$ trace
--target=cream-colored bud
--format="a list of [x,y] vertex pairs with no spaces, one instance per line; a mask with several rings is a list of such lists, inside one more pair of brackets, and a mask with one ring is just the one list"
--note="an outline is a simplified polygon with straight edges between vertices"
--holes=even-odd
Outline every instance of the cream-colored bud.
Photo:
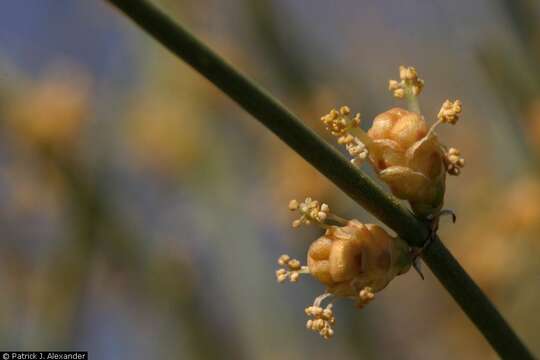
[[400,86],[399,82],[395,80],[389,80],[388,89],[391,91],[393,91],[399,88]]
[[291,257],[286,254],[282,254],[278,259],[278,264],[282,266],[284,266],[289,262],[290,258]]
[[419,80],[417,84],[412,86],[411,89],[413,95],[418,96],[421,92],[424,86],[424,84],[423,80]]
[[324,309],[323,312],[322,316],[327,320],[330,320],[333,316],[333,311],[329,309]]
[[296,259],[292,259],[288,261],[287,266],[292,270],[299,270],[301,267],[300,261]]
[[446,123],[449,123],[453,125],[457,122],[462,111],[462,104],[460,100],[456,100],[453,102],[447,99],[443,104],[439,112],[438,117],[439,121]]
[[353,127],[358,127],[360,125],[361,121],[361,115],[358,113],[357,113],[352,120]]
[[393,92],[394,97],[399,98],[403,98],[407,93],[411,94],[415,96],[419,95],[422,90],[424,86],[424,81],[418,77],[418,74],[415,68],[413,67],[400,66],[399,70],[400,80],[402,81],[390,80],[388,86],[389,90]]
[[460,151],[454,148],[450,148],[447,153],[446,156],[446,168],[447,172],[451,175],[456,176],[460,174],[461,170],[465,165],[465,161],[464,159],[460,157]]
[[323,329],[325,324],[323,319],[315,319],[312,324],[313,329],[319,331]]
[[399,99],[404,98],[405,94],[405,90],[400,88],[401,89],[395,89],[393,93],[394,97],[399,98]]
[[299,279],[300,274],[298,272],[294,271],[290,273],[289,278],[291,282],[297,282]]
[[374,294],[372,293],[372,289],[368,287],[366,287],[360,291],[359,296],[361,300],[366,302],[371,300],[374,298]]
[[288,205],[289,210],[294,211],[298,209],[299,205],[298,201],[294,199],[290,201]]
[[415,68],[413,67],[409,67],[407,70],[407,80],[416,80],[418,76]]
[[399,67],[399,76],[401,80],[406,80],[407,78],[407,67],[406,67],[402,65],[400,66]]
[[347,134],[347,135],[342,136],[338,138],[338,143],[344,145],[342,144],[347,144],[351,143],[354,139],[354,138],[351,134]]

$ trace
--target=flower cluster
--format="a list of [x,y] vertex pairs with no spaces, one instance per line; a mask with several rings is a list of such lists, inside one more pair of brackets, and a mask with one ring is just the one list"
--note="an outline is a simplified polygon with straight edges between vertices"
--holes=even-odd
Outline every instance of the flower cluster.
[[342,106],[339,110],[333,109],[325,116],[321,117],[321,121],[325,124],[326,129],[331,132],[333,136],[338,136],[340,140],[347,135],[349,130],[353,128],[357,127],[361,124],[360,114],[356,114],[351,120],[350,115],[350,108],[346,106]]
[[361,121],[360,115],[358,112],[351,120],[350,115],[350,109],[346,106],[342,106],[339,110],[333,109],[327,114],[321,117],[321,121],[325,124],[326,129],[331,132],[332,135],[336,136],[339,144],[345,145],[348,152],[354,158],[350,161],[359,166],[367,157],[368,152],[363,142],[357,137],[352,135],[350,131],[355,128],[359,128]]
[[325,339],[329,339],[334,335],[334,331],[332,327],[335,323],[335,319],[332,308],[334,304],[330,303],[324,308],[321,307],[321,302],[330,294],[323,294],[317,298],[312,306],[305,308],[305,313],[309,318],[306,324],[306,328],[313,331],[318,333]]
[[300,261],[296,259],[291,259],[289,255],[283,254],[278,258],[278,264],[283,267],[277,270],[276,271],[276,278],[279,283],[282,283],[288,279],[291,282],[297,282],[301,273],[307,273],[307,267],[301,265]]
[[454,148],[450,148],[447,153],[445,158],[446,162],[447,172],[451,175],[452,175],[456,176],[460,174],[461,168],[463,168],[465,164],[465,160],[461,157],[460,156],[460,152],[459,150]]
[[[281,283],[288,279],[292,282],[296,282],[301,274],[309,274],[327,287],[325,293],[316,298],[314,304],[306,309],[306,313],[310,318],[306,326],[326,339],[330,338],[334,333],[332,327],[335,321],[331,303],[323,309],[320,302],[332,296],[354,299],[360,309],[374,299],[374,293],[384,289],[394,277],[408,271],[412,261],[410,249],[402,239],[391,236],[378,225],[361,223],[357,220],[346,220],[330,212],[329,207],[324,207],[326,216],[319,216],[324,204],[308,197],[303,203],[293,200],[289,205],[290,209],[301,211],[302,217],[298,220],[302,223],[313,223],[325,229],[325,234],[311,244],[307,253],[307,266],[302,266],[298,260],[292,259],[287,255],[282,255],[277,262],[283,267],[276,271],[277,281]],[[340,225],[328,225],[329,220]],[[293,222],[293,228],[298,226]]]
[[[370,129],[366,132],[358,126],[342,126],[348,130],[339,132],[338,144],[355,144],[354,153],[347,148],[353,156],[352,162],[357,164],[367,158],[381,180],[385,182],[396,197],[408,201],[416,215],[425,218],[432,216],[438,217],[443,204],[446,178],[446,174],[459,175],[465,163],[458,150],[452,148],[447,151],[445,146],[441,144],[435,130],[442,123],[456,124],[462,111],[461,100],[445,101],[438,115],[438,119],[431,127],[419,112],[416,96],[420,93],[424,84],[413,67],[400,66],[400,82],[391,79],[389,87],[396,97],[407,96],[412,110],[393,108],[376,116]],[[341,112],[333,110],[321,119],[328,125],[332,119],[340,120]],[[348,106],[343,108],[349,113]]]
[[359,292],[359,298],[357,302],[356,306],[361,309],[373,300],[375,295],[374,296],[373,290],[369,287],[365,287],[364,289]]
[[308,225],[314,222],[319,223],[323,223],[326,219],[330,211],[330,210],[327,204],[323,203],[313,200],[308,196],[304,201],[300,203],[294,199],[289,202],[289,210],[294,211],[298,210],[301,214],[300,218],[296,219],[292,222],[292,226],[296,228],[303,224]]
[[443,104],[438,114],[439,121],[452,124],[452,125],[456,124],[458,120],[462,110],[462,104],[460,100],[456,100],[453,102],[447,99]]
[[389,84],[388,89],[393,92],[394,97],[399,98],[403,98],[407,95],[412,95],[416,96],[420,94],[424,86],[424,80],[420,79],[415,68],[413,67],[400,66],[399,71],[400,77],[400,81],[393,80],[389,80]]

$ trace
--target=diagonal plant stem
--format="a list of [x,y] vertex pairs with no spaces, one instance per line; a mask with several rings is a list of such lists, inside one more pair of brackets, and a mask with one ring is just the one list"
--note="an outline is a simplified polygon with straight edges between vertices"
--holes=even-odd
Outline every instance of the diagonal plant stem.
[[[352,165],[349,161],[294,115],[257,85],[235,69],[157,8],[145,0],[108,0],[163,45],[205,77],[270,130],[359,204],[395,231],[412,246],[421,246],[427,238],[429,232],[425,224],[418,220],[393,197],[387,194],[367,176],[361,171]],[[438,238],[423,252],[423,259],[435,275],[500,356],[506,359],[533,359],[526,347],[490,301],[464,270]]]

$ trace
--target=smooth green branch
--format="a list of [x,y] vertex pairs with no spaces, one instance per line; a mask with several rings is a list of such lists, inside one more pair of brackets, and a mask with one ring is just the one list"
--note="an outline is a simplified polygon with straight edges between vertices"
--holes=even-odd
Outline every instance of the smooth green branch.
[[[428,228],[399,203],[397,199],[387,194],[362,172],[355,167],[337,151],[278,102],[253,82],[233,68],[215,53],[154,6],[145,0],[108,0],[163,45],[205,77],[252,115],[358,203],[395,231],[412,246],[422,246],[429,234]],[[466,273],[440,241],[438,238],[424,251],[423,258],[432,271],[501,357],[506,358],[533,359],[531,354],[480,289]]]
[[139,0],[108,0],[119,8],[156,39],[209,80],[280,138],[346,193],[378,218],[400,234],[406,241],[415,246],[421,246],[427,237],[428,233],[426,227],[411,215],[411,213],[400,205],[399,200],[388,195],[367,176],[353,165],[332,146],[325,141],[281,104],[253,82],[233,68],[211,50],[148,2]]

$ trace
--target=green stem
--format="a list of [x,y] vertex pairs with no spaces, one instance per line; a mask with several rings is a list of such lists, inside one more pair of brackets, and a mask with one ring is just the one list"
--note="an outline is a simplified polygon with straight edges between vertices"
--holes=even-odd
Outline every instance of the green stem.
[[[108,0],[163,45],[205,77],[286,143],[354,200],[395,231],[412,246],[422,246],[429,234],[427,227],[402,206],[396,198],[388,195],[369,178],[312,130],[305,125],[294,115],[257,85],[228,64],[215,53],[154,6],[145,0]],[[532,355],[489,300],[437,238],[424,252],[423,258],[432,271],[501,357],[506,358],[532,359]]]
[[419,105],[418,97],[412,93],[412,91],[411,86],[407,87],[405,91],[405,95],[407,102],[409,111],[415,112],[419,114],[421,114],[420,103]]

